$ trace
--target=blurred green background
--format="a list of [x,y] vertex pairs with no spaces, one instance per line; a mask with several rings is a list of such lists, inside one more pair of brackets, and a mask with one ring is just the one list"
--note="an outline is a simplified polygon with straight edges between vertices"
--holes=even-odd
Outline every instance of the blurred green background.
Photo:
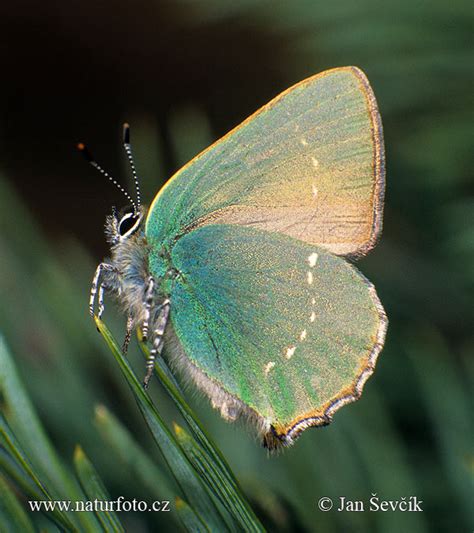
[[[0,329],[43,424],[65,463],[70,464],[75,443],[81,443],[113,497],[153,499],[132,471],[106,443],[94,420],[94,408],[101,403],[117,416],[159,465],[160,459],[119,369],[87,314],[89,287],[95,266],[107,253],[102,224],[112,205],[121,205],[120,193],[80,160],[73,145],[83,139],[109,171],[125,183],[126,168],[120,142],[120,125],[125,120],[131,123],[133,145],[145,199],[149,202],[173,171],[284,89],[307,76],[334,66],[357,65],[365,71],[375,91],[383,119],[387,159],[387,183],[384,231],[380,245],[358,266],[375,284],[390,321],[386,347],[360,401],[343,409],[328,428],[306,431],[293,448],[271,458],[241,426],[228,425],[189,389],[188,396],[227,458],[261,518],[273,531],[362,532],[397,532],[467,531],[473,528],[473,477],[474,227],[472,124],[473,102],[472,2],[463,1],[269,1],[176,0],[172,2],[29,2],[4,3],[0,8],[0,173]],[[368,501],[373,493],[386,500],[416,495],[422,501],[423,513],[381,512],[321,512],[316,505],[322,496]],[[159,514],[123,513],[119,516],[129,531],[174,530],[173,521]],[[151,392],[167,421],[180,418],[155,381]],[[105,319],[120,340],[123,336],[124,320],[109,304]],[[143,360],[134,345],[129,356],[138,375],[142,375]]]

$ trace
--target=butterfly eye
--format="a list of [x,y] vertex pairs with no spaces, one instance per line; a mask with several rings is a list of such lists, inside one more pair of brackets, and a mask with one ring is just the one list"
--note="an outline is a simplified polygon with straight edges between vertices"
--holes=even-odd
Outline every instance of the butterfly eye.
[[123,237],[128,236],[134,233],[138,229],[141,218],[137,215],[133,213],[128,213],[122,217],[119,223],[118,230],[120,236]]

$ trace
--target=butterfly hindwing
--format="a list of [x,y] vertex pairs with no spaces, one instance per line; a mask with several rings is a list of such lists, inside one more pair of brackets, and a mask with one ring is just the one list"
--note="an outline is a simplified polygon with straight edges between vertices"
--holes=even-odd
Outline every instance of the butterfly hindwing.
[[352,265],[320,248],[283,235],[242,226],[213,224],[198,228],[179,239],[171,252],[171,263],[178,273],[171,288],[171,324],[178,339],[188,372],[228,419],[242,414],[257,420],[267,441],[273,434],[284,443],[289,443],[305,426],[326,424],[335,410],[358,397],[365,381],[371,373],[383,341],[386,324],[385,315],[372,286]]

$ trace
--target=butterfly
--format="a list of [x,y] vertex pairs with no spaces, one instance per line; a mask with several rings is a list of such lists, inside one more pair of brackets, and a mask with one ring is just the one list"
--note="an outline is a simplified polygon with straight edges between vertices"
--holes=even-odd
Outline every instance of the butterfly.
[[317,74],[286,90],[179,170],[157,194],[148,210],[142,204],[132,155],[128,125],[124,125],[124,145],[136,184],[135,199],[107,174],[80,145],[90,162],[120,188],[132,205],[107,217],[106,235],[111,247],[111,257],[97,267],[91,290],[90,313],[104,313],[104,292],[115,296],[128,316],[125,348],[133,330],[138,329],[151,347],[144,384],[148,386],[156,358],[164,354],[174,369],[203,392],[225,420],[248,419],[268,449],[291,445],[307,427],[328,425],[337,409],[358,399],[383,347],[388,321],[374,287],[350,262],[367,254],[376,245],[382,226],[385,174],[382,126],[374,94],[364,73],[356,67],[340,67]]

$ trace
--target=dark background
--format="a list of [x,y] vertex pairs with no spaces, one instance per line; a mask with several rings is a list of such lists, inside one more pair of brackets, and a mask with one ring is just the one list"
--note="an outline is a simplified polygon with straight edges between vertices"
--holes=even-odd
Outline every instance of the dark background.
[[[251,497],[263,508],[285,510],[278,528],[335,531],[454,531],[472,529],[472,406],[467,402],[472,385],[474,252],[472,125],[472,5],[466,1],[333,2],[181,1],[168,2],[3,2],[0,8],[0,112],[1,230],[0,328],[9,343],[47,429],[67,462],[75,441],[85,444],[113,493],[122,494],[131,481],[116,475],[113,458],[106,457],[90,424],[93,405],[103,401],[140,436],[144,430],[111,359],[102,349],[86,313],[89,283],[95,264],[107,253],[102,226],[112,204],[121,205],[120,193],[83,162],[73,145],[84,140],[104,167],[125,184],[127,177],[121,145],[121,122],[131,122],[133,145],[145,198],[149,203],[161,185],[182,164],[288,86],[326,68],[354,64],[364,69],[375,91],[383,119],[387,157],[387,186],[384,234],[380,244],[359,266],[376,286],[390,320],[387,344],[362,400],[338,413],[331,428],[309,431],[284,456],[268,459],[242,428],[230,428],[201,401],[196,404]],[[320,513],[315,505],[320,496],[367,498],[374,492],[393,499],[415,494],[425,502],[423,514],[393,513]],[[74,363],[58,364],[66,352]],[[81,422],[71,415],[80,403]],[[270,507],[261,494],[277,498]],[[85,380],[89,384],[87,393],[80,392]],[[137,373],[142,361],[136,356]]]

